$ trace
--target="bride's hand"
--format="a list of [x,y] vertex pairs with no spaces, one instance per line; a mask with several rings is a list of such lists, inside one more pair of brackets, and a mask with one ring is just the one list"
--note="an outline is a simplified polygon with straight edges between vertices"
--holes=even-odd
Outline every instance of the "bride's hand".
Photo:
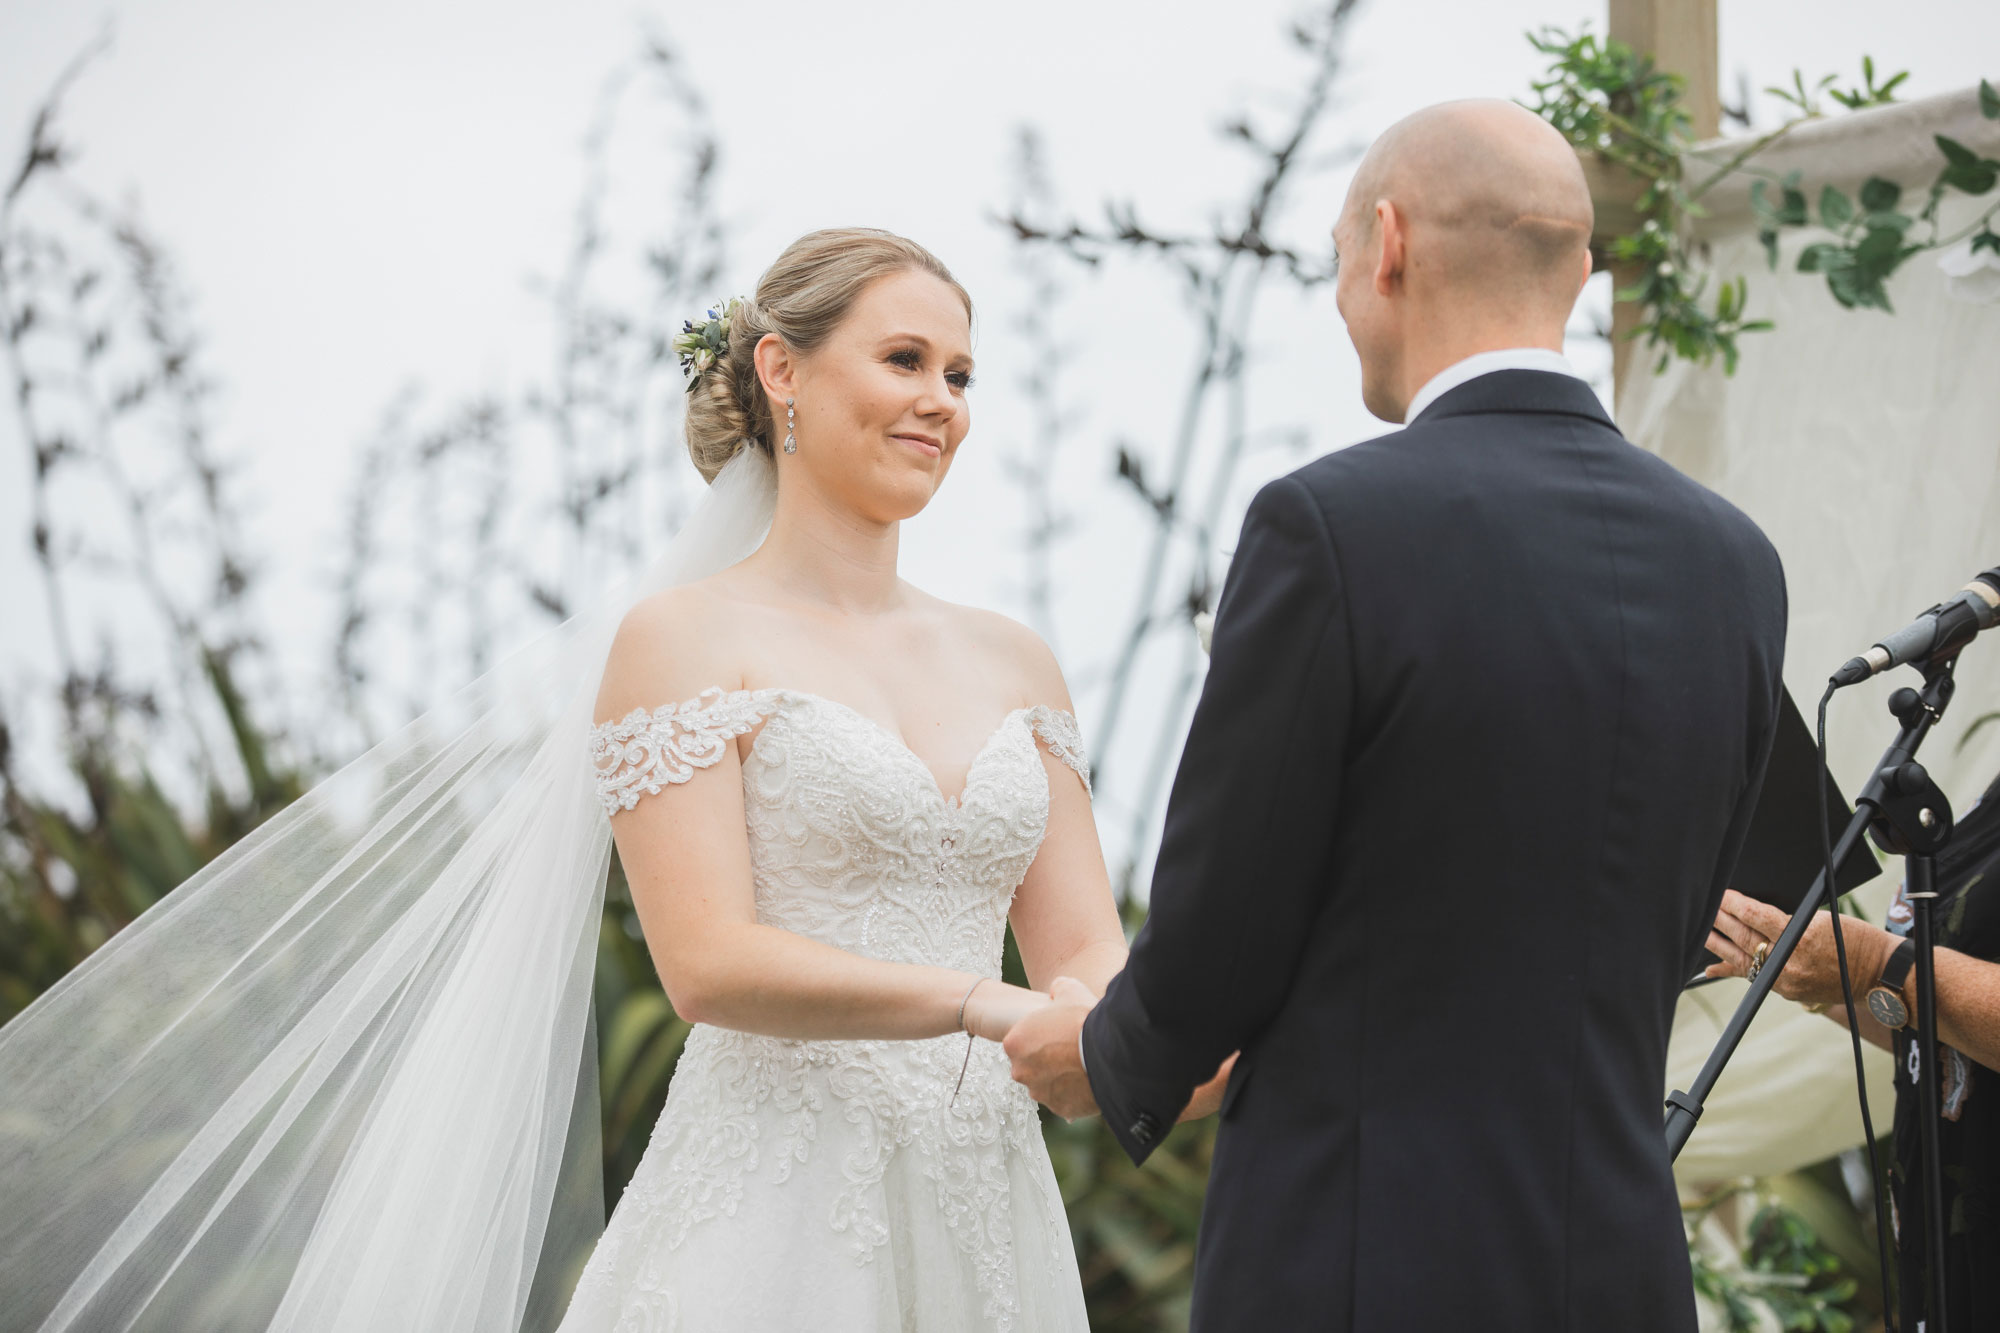
[[964,1027],[977,1036],[996,1042],[1003,1040],[1016,1022],[1030,1013],[1049,1006],[1052,1002],[1048,994],[989,978],[974,987],[965,1006]]
[[1225,1093],[1231,1072],[1240,1052],[1231,1054],[1220,1066],[1215,1076],[1195,1089],[1188,1105],[1177,1118],[1177,1123],[1200,1118],[1213,1114],[1219,1109]]

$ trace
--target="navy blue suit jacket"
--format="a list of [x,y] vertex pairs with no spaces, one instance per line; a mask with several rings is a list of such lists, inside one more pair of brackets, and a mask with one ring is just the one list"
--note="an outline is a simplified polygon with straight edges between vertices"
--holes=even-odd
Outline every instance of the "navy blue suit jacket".
[[1261,489],[1250,506],[1218,608],[1211,663],[1170,798],[1145,926],[1082,1033],[1089,1080],[1110,1128],[1139,1162],[1226,1055],[1242,1050],[1226,1094],[1198,1242],[1194,1329],[1687,1333],[1695,1327],[1689,1268],[1661,1123],[1671,1016],[1740,849],[1774,734],[1787,612],[1782,570],[1771,544],[1742,512],[1622,437],[1583,382],[1551,372],[1505,369],[1454,387],[1403,430],[1323,457]]

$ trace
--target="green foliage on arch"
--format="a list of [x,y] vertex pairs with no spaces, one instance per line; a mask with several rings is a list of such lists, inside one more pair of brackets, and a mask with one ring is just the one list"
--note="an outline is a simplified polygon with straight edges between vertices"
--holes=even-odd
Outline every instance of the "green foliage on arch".
[[[1638,304],[1642,315],[1629,336],[1660,350],[1653,366],[1659,373],[1676,357],[1707,364],[1719,357],[1726,373],[1733,373],[1740,357],[1739,336],[1771,328],[1771,321],[1746,319],[1748,283],[1742,274],[1716,281],[1690,264],[1687,223],[1706,214],[1701,199],[1726,178],[1751,175],[1751,205],[1772,269],[1780,263],[1780,236],[1788,229],[1818,228],[1827,236],[1800,251],[1796,271],[1823,275],[1830,294],[1843,308],[1892,310],[1886,283],[1910,257],[1965,241],[2000,256],[2000,236],[1992,229],[2000,198],[1968,224],[1947,234],[1940,223],[1940,205],[1951,192],[1983,197],[2000,185],[2000,164],[1945,136],[1934,136],[1943,165],[1910,213],[1902,186],[1881,178],[1868,179],[1855,197],[1829,185],[1809,200],[1797,172],[1778,174],[1758,166],[1758,155],[1800,125],[1823,117],[1822,95],[1849,111],[1891,104],[1907,70],[1879,80],[1872,58],[1863,57],[1861,82],[1843,89],[1831,74],[1809,85],[1796,70],[1790,86],[1765,89],[1797,112],[1777,129],[1750,141],[1717,167],[1695,155],[1691,120],[1682,104],[1686,82],[1618,41],[1548,27],[1527,37],[1551,62],[1526,105],[1563,132],[1576,148],[1618,166],[1642,184],[1635,205],[1640,224],[1603,245],[1608,259],[1637,269],[1636,279],[1616,291],[1616,300]],[[1982,79],[1978,99],[1982,115],[2000,121],[2000,92]]]

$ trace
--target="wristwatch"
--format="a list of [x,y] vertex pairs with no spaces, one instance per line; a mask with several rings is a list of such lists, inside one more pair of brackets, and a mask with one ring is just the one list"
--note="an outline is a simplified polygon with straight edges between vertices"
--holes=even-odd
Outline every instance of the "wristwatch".
[[1907,1026],[1910,1020],[1909,1011],[1902,997],[1902,987],[1914,961],[1916,944],[1906,937],[1897,946],[1884,965],[1878,983],[1865,995],[1868,1010],[1882,1025],[1893,1030]]

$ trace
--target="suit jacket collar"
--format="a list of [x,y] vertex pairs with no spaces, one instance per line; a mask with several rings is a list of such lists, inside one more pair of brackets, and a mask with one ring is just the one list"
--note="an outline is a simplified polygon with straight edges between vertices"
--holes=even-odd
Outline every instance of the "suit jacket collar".
[[1410,426],[1455,416],[1488,413],[1556,413],[1584,417],[1616,430],[1618,429],[1587,382],[1569,375],[1547,371],[1523,369],[1504,369],[1480,375],[1442,394],[1411,422]]

